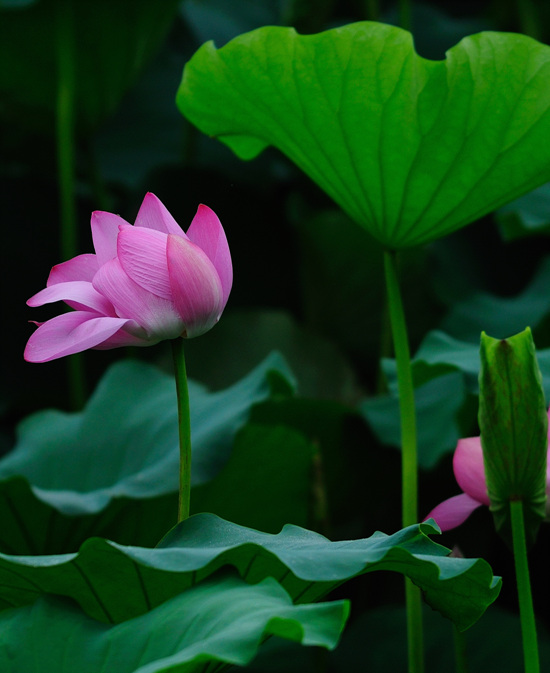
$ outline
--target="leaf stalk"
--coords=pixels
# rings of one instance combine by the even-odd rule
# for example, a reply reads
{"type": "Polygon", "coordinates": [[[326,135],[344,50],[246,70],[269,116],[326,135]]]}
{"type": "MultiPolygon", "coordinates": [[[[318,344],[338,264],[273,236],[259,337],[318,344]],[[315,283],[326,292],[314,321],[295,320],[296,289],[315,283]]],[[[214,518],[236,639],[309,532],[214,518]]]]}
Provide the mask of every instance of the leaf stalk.
{"type": "MultiPolygon", "coordinates": [[[[418,519],[417,508],[417,440],[414,389],[406,323],[398,277],[396,253],[387,250],[384,254],[384,261],[390,319],[397,369],[401,431],[402,461],[402,527],[416,524],[418,519]]],[[[422,614],[421,594],[418,588],[406,579],[406,599],[409,673],[420,673],[424,670],[422,614]]]]}

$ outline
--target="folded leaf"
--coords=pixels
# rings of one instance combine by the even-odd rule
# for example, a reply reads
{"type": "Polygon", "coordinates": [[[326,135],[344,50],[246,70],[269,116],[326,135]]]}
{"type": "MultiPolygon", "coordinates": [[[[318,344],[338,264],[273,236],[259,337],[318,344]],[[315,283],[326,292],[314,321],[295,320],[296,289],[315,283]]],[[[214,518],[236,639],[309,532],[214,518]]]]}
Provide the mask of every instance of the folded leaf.
{"type": "Polygon", "coordinates": [[[215,578],[177,596],[142,616],[115,626],[102,624],[85,615],[71,602],[51,597],[42,598],[31,606],[0,613],[0,668],[5,671],[33,671],[37,673],[98,673],[152,673],[164,671],[187,673],[204,671],[209,662],[218,667],[222,663],[244,666],[254,657],[264,638],[273,635],[303,644],[335,648],[349,613],[349,604],[345,601],[295,607],[285,591],[271,578],[253,586],[248,585],[238,578],[215,578]]]}
{"type": "Polygon", "coordinates": [[[427,602],[463,629],[472,625],[496,598],[500,590],[500,578],[494,577],[487,563],[480,559],[448,558],[449,550],[431,541],[427,535],[439,531],[429,523],[417,524],[389,536],[379,532],[366,539],[331,542],[321,535],[289,524],[276,536],[235,525],[208,513],[193,516],[176,527],[157,549],[127,547],[99,539],[88,540],[76,554],[30,557],[0,555],[0,584],[4,587],[0,601],[0,609],[34,602],[42,593],[51,593],[70,597],[77,601],[87,614],[101,621],[116,623],[136,617],[205,579],[224,566],[233,566],[247,582],[256,583],[268,577],[274,577],[296,602],[303,603],[316,601],[337,586],[357,575],[377,570],[390,570],[409,576],[424,592],[427,602]]]}

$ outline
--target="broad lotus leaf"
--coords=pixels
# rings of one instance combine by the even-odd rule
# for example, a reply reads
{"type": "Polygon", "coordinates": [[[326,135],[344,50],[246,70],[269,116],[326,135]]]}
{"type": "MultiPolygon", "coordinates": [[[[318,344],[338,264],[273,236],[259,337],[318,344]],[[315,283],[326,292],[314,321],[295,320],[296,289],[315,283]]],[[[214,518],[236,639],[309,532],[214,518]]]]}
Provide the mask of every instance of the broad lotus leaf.
{"type": "MultiPolygon", "coordinates": [[[[0,460],[0,480],[25,476],[37,498],[67,515],[85,515],[99,512],[116,498],[149,499],[177,492],[179,456],[176,389],[173,377],[150,365],[136,361],[123,361],[111,365],[82,412],[72,413],[50,410],[38,412],[23,420],[17,431],[17,442],[13,451],[0,460]]],[[[246,423],[252,406],[270,397],[274,377],[291,380],[292,376],[283,358],[278,353],[273,353],[239,381],[221,391],[210,392],[197,382],[189,381],[191,427],[193,436],[193,486],[210,481],[226,463],[230,455],[235,433],[246,423]]]]}
{"type": "Polygon", "coordinates": [[[381,570],[398,572],[412,579],[423,590],[427,603],[455,622],[460,630],[470,627],[497,597],[500,590],[500,578],[494,577],[488,564],[482,559],[450,558],[448,549],[432,541],[428,536],[440,531],[430,523],[416,524],[391,535],[376,532],[369,538],[333,542],[314,532],[288,524],[275,536],[231,523],[211,514],[197,514],[181,523],[154,549],[121,545],[98,538],[88,539],[77,553],[46,556],[13,556],[0,554],[0,582],[4,588],[0,600],[0,610],[32,603],[45,593],[71,597],[90,616],[103,622],[118,623],[135,617],[202,582],[223,567],[232,566],[245,581],[254,584],[270,577],[276,579],[296,603],[313,603],[339,585],[360,574],[381,570]]]}
{"type": "Polygon", "coordinates": [[[232,575],[225,577],[215,577],[190,590],[176,596],[141,616],[124,623],[115,625],[101,624],[86,615],[74,604],[56,597],[43,597],[32,605],[0,613],[0,668],[5,671],[33,671],[37,673],[92,673],[115,670],[119,673],[154,673],[158,672],[199,673],[209,666],[237,665],[244,666],[253,658],[264,639],[272,635],[309,645],[335,648],[349,613],[349,602],[343,601],[302,606],[294,605],[286,592],[270,577],[253,587],[232,575]]]}
{"type": "Polygon", "coordinates": [[[290,27],[264,27],[240,36],[218,50],[211,41],[201,47],[186,66],[176,100],[182,113],[203,132],[224,142],[242,159],[251,159],[271,144],[286,154],[353,218],[389,250],[415,246],[449,234],[550,179],[550,151],[547,141],[550,130],[550,48],[522,35],[488,32],[467,37],[449,50],[444,61],[431,61],[416,54],[411,34],[397,27],[371,22],[360,22],[313,35],[299,35],[290,27]]]}

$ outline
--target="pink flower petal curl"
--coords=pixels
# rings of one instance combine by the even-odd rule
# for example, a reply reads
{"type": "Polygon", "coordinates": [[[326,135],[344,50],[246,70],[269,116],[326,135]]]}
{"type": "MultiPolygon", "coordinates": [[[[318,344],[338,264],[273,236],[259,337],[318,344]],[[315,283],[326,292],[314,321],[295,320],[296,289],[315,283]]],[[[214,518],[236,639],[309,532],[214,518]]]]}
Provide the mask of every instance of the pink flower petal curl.
{"type": "Polygon", "coordinates": [[[70,281],[52,285],[44,289],[36,294],[26,302],[31,308],[58,301],[65,301],[68,305],[77,310],[86,310],[96,312],[108,316],[116,317],[112,304],[101,294],[95,290],[91,282],[81,281],[70,281]]]}
{"type": "Polygon", "coordinates": [[[86,281],[90,282],[99,268],[96,254],[82,254],[62,263],[56,265],[52,268],[48,278],[47,285],[48,287],[58,283],[74,281],[86,281]]]}
{"type": "Polygon", "coordinates": [[[442,531],[450,530],[460,525],[470,516],[472,512],[483,504],[465,493],[449,498],[438,505],[426,516],[424,520],[432,518],[438,524],[442,531]]]}
{"type": "Polygon", "coordinates": [[[121,318],[107,317],[100,316],[95,313],[84,311],[73,311],[55,317],[39,326],[37,330],[30,337],[25,350],[24,357],[26,361],[38,363],[46,362],[95,347],[105,341],[130,321],[121,318]]]}

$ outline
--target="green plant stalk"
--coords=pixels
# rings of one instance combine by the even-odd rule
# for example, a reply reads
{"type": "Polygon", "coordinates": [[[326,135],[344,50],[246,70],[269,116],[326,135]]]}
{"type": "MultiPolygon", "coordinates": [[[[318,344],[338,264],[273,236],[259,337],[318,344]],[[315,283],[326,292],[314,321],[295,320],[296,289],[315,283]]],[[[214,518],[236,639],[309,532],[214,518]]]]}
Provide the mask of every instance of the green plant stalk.
{"type": "Polygon", "coordinates": [[[457,627],[453,624],[453,634],[455,658],[455,665],[456,673],[469,673],[470,670],[467,657],[466,638],[465,633],[459,631],[457,627]]]}
{"type": "Polygon", "coordinates": [[[540,673],[540,669],[536,628],[529,574],[523,511],[523,504],[521,500],[511,500],[510,504],[513,550],[515,565],[518,594],[523,647],[525,673],[540,673]]]}
{"type": "MultiPolygon", "coordinates": [[[[397,370],[401,427],[402,469],[402,527],[413,525],[418,522],[417,505],[417,445],[416,416],[412,373],[405,316],[397,274],[396,252],[385,251],[384,261],[390,319],[397,370]]],[[[424,670],[423,653],[422,606],[420,590],[409,580],[405,579],[406,597],[409,673],[420,673],[424,670]]]]}
{"type": "Polygon", "coordinates": [[[189,396],[184,351],[184,343],[183,338],[172,339],[172,347],[176,384],[178,411],[179,443],[180,456],[179,477],[178,522],[188,519],[190,512],[191,464],[191,432],[189,396]]]}
{"type": "MultiPolygon", "coordinates": [[[[56,0],[56,30],[57,88],[56,111],[56,134],[60,212],[60,250],[62,259],[67,260],[77,255],[77,220],[74,183],[75,167],[74,126],[74,105],[76,74],[75,69],[74,26],[71,3],[64,0],[56,0]]],[[[83,360],[81,354],[76,354],[68,358],[68,373],[71,402],[75,409],[82,408],[86,399],[83,360]]]]}

